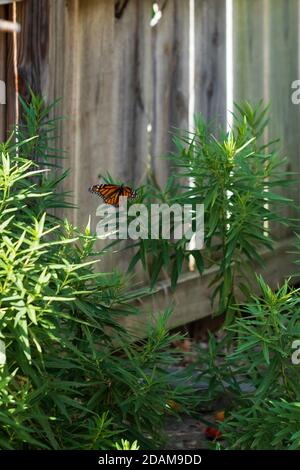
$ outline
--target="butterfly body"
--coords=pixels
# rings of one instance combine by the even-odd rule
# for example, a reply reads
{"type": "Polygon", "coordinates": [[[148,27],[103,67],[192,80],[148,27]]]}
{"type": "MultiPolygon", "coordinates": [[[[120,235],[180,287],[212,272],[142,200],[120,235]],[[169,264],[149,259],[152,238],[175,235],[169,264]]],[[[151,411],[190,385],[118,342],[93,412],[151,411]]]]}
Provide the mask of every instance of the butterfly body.
{"type": "Polygon", "coordinates": [[[108,184],[100,184],[98,185],[94,185],[89,188],[89,191],[96,194],[103,199],[104,203],[118,207],[119,205],[120,197],[125,197],[131,199],[135,198],[137,195],[136,191],[132,190],[129,186],[122,185],[108,184]]]}

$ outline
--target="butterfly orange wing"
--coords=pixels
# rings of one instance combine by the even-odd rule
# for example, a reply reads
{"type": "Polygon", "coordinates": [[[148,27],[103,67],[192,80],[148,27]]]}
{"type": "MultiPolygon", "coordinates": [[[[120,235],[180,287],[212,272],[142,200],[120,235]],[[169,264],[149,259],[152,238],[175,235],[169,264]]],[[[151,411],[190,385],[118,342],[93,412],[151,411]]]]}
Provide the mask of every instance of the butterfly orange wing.
{"type": "Polygon", "coordinates": [[[89,191],[96,194],[100,197],[102,198],[105,203],[110,203],[109,201],[117,195],[118,195],[120,187],[118,185],[108,184],[102,184],[98,185],[93,185],[93,186],[89,188],[89,191]]]}
{"type": "Polygon", "coordinates": [[[136,191],[132,190],[129,186],[123,186],[121,196],[127,197],[127,198],[131,199],[136,197],[136,191]]]}
{"type": "Polygon", "coordinates": [[[119,199],[121,195],[128,198],[132,198],[136,197],[136,191],[134,191],[128,186],[122,186],[111,184],[102,184],[100,185],[95,185],[89,188],[90,192],[96,193],[100,197],[102,198],[105,203],[110,205],[117,206],[119,205],[119,199]]]}

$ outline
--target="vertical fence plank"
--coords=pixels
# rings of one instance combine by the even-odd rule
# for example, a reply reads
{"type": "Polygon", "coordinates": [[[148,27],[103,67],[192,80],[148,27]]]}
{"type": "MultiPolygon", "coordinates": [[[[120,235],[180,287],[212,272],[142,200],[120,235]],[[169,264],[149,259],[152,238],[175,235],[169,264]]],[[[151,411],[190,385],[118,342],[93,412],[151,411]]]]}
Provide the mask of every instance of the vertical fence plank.
{"type": "Polygon", "coordinates": [[[149,146],[149,136],[147,130],[150,118],[149,96],[151,92],[150,59],[151,60],[150,24],[152,4],[152,0],[146,0],[142,2],[138,0],[131,0],[121,14],[115,18],[114,51],[114,101],[113,105],[114,111],[113,125],[114,143],[114,153],[116,161],[115,176],[130,184],[139,185],[145,176],[149,146]]]}
{"type": "MultiPolygon", "coordinates": [[[[27,99],[29,95],[29,89],[32,88],[36,93],[41,94],[43,89],[46,78],[49,72],[48,63],[48,46],[49,42],[48,21],[48,0],[28,0],[24,2],[17,3],[17,20],[21,25],[21,31],[17,36],[17,42],[18,52],[17,56],[18,64],[19,88],[20,94],[27,99]]],[[[8,49],[7,56],[7,127],[10,128],[15,122],[15,89],[14,76],[13,53],[13,35],[9,34],[7,40],[8,49]]],[[[12,18],[12,8],[10,5],[9,10],[9,17],[12,18]]]]}
{"type": "Polygon", "coordinates": [[[141,2],[137,0],[129,2],[122,15],[115,23],[114,49],[116,73],[115,83],[117,92],[115,96],[118,101],[115,105],[115,112],[119,114],[115,130],[116,136],[116,153],[119,163],[118,173],[137,182],[145,175],[146,166],[149,164],[161,183],[165,181],[170,171],[168,162],[162,158],[173,149],[172,132],[179,128],[186,129],[188,124],[188,59],[189,49],[188,45],[189,35],[189,0],[171,0],[159,3],[162,10],[162,17],[154,27],[150,27],[152,1],[148,0],[141,2]],[[152,129],[148,134],[147,127],[150,123],[152,129]],[[149,151],[152,160],[148,162],[149,151]]]}
{"type": "MultiPolygon", "coordinates": [[[[13,46],[12,35],[10,34],[6,41],[6,130],[9,130],[15,123],[15,82],[13,62],[13,46]]],[[[10,6],[8,9],[8,17],[11,21],[12,17],[12,9],[10,6]]],[[[17,17],[18,21],[20,21],[19,14],[17,17]]],[[[17,36],[20,37],[20,34],[17,36]]]]}
{"type": "Polygon", "coordinates": [[[215,122],[224,128],[226,121],[226,8],[226,2],[212,2],[208,0],[195,0],[195,114],[201,113],[206,120],[215,122]]]}
{"type": "MultiPolygon", "coordinates": [[[[288,163],[285,169],[291,171],[299,171],[299,151],[300,139],[298,129],[298,124],[300,116],[300,106],[294,105],[291,100],[291,83],[298,78],[298,12],[299,4],[298,0],[269,2],[271,0],[255,0],[250,2],[246,0],[234,0],[233,17],[234,32],[234,101],[246,100],[256,104],[262,97],[266,104],[270,103],[270,122],[264,139],[271,140],[277,138],[281,139],[279,147],[280,155],[288,157],[288,163]]],[[[272,235],[278,239],[284,238],[292,233],[291,228],[282,226],[278,224],[272,224],[272,235]]],[[[299,186],[295,192],[284,187],[280,192],[284,195],[293,198],[299,203],[299,186]]],[[[288,216],[296,216],[295,211],[284,207],[281,213],[288,216]]]]}
{"type": "MultiPolygon", "coordinates": [[[[48,68],[48,72],[44,79],[41,92],[42,96],[46,98],[47,102],[51,103],[55,100],[59,100],[55,108],[51,113],[51,117],[64,116],[64,84],[66,72],[65,56],[66,44],[66,27],[65,10],[66,12],[65,2],[61,2],[60,0],[51,0],[48,4],[48,26],[47,26],[49,38],[48,39],[48,56],[47,60],[48,68]]],[[[59,148],[62,144],[61,140],[63,131],[64,121],[62,120],[60,124],[57,145],[59,148]]]]}
{"type": "MultiPolygon", "coordinates": [[[[120,13],[115,10],[114,29],[113,63],[114,67],[114,86],[113,119],[112,126],[114,138],[114,177],[134,187],[138,187],[145,179],[149,164],[150,138],[148,128],[151,118],[151,98],[152,94],[151,83],[151,34],[150,23],[152,8],[152,0],[141,1],[137,0],[131,0],[120,13]]],[[[121,256],[117,254],[112,257],[111,264],[117,264],[120,269],[126,270],[133,254],[133,249],[127,249],[121,256]]],[[[143,278],[144,274],[140,272],[138,278],[143,278]]]]}
{"type": "Polygon", "coordinates": [[[172,140],[172,133],[177,129],[188,129],[188,119],[189,67],[188,63],[189,53],[189,0],[169,0],[162,3],[162,18],[152,29],[152,69],[153,91],[152,122],[152,143],[151,148],[152,166],[159,182],[164,183],[170,172],[170,162],[160,159],[173,149],[172,140]]]}
{"type": "Polygon", "coordinates": [[[87,223],[89,214],[95,214],[99,202],[88,191],[88,187],[97,181],[99,176],[106,169],[111,171],[114,165],[113,145],[114,131],[112,126],[113,78],[112,56],[113,50],[113,32],[114,4],[108,0],[83,2],[77,0],[73,0],[67,3],[65,13],[65,39],[64,58],[63,109],[67,118],[64,124],[63,146],[67,150],[69,157],[66,165],[72,168],[72,174],[65,183],[65,188],[74,192],[74,201],[78,208],[72,215],[74,223],[82,226],[87,223]]]}
{"type": "Polygon", "coordinates": [[[237,102],[245,100],[255,103],[265,97],[265,83],[267,71],[265,67],[265,61],[267,34],[265,27],[265,16],[264,16],[266,0],[237,0],[233,0],[233,67],[234,101],[237,102]]]}
{"type": "MultiPolygon", "coordinates": [[[[0,31],[0,79],[6,83],[6,34],[0,31]]],[[[0,143],[5,139],[6,121],[6,104],[0,104],[0,143]]],[[[6,11],[4,6],[0,6],[0,17],[5,20],[5,13],[6,11]]]]}
{"type": "MultiPolygon", "coordinates": [[[[300,113],[300,105],[292,103],[291,96],[293,91],[291,85],[293,81],[299,79],[299,44],[298,40],[299,20],[299,16],[298,12],[299,4],[298,0],[291,0],[287,2],[283,0],[278,0],[275,3],[270,1],[269,10],[270,31],[269,44],[269,86],[271,122],[270,123],[270,137],[273,138],[279,137],[281,139],[279,147],[281,155],[288,157],[288,163],[286,167],[287,171],[296,171],[299,175],[300,167],[300,135],[299,131],[300,113]]],[[[300,186],[293,182],[290,188],[282,188],[282,194],[293,198],[299,206],[300,200],[300,186]]],[[[283,238],[291,234],[295,231],[290,227],[276,226],[274,229],[276,238],[283,238]]],[[[282,212],[287,216],[299,218],[298,212],[289,208],[285,207],[282,212]]]]}

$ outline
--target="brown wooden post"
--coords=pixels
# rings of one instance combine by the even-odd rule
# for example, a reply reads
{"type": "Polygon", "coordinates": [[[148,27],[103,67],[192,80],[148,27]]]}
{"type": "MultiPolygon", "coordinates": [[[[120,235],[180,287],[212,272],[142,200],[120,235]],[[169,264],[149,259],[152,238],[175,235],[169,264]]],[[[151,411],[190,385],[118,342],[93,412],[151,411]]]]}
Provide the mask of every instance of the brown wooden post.
{"type": "MultiPolygon", "coordinates": [[[[0,80],[6,84],[6,33],[0,31],[0,80]]],[[[5,139],[6,119],[6,104],[0,103],[0,143],[5,139]]],[[[0,5],[0,17],[5,19],[6,14],[6,10],[5,6],[0,5]]],[[[6,95],[5,100],[6,102],[6,95]]]]}
{"type": "MultiPolygon", "coordinates": [[[[27,0],[22,2],[17,3],[17,21],[21,26],[21,31],[18,35],[17,40],[17,55],[19,86],[19,91],[21,96],[28,98],[30,87],[36,93],[41,93],[48,73],[48,48],[49,44],[48,21],[49,4],[48,0],[27,0]]],[[[8,130],[15,122],[15,106],[11,104],[15,101],[14,69],[13,62],[13,41],[10,34],[7,39],[7,126],[8,130]]],[[[12,5],[8,6],[8,19],[12,19],[12,5]]]]}

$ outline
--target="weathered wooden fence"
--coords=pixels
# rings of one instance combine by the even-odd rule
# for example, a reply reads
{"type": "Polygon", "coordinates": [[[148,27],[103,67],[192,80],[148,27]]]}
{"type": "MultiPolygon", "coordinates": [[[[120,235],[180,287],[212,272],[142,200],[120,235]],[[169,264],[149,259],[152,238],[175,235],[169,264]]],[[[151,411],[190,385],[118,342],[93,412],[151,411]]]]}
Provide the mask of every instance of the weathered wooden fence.
{"type": "MultiPolygon", "coordinates": [[[[29,86],[50,100],[62,96],[59,112],[67,118],[61,124],[61,144],[70,154],[66,165],[73,170],[64,188],[73,191],[78,210],[70,214],[75,224],[83,226],[91,213],[96,224],[95,212],[98,201],[90,196],[86,189],[107,171],[124,181],[139,184],[150,166],[162,183],[170,172],[168,162],[160,158],[172,149],[172,129],[187,128],[192,105],[191,92],[195,94],[193,112],[203,114],[206,119],[216,118],[226,128],[227,91],[232,83],[234,100],[258,101],[261,97],[271,103],[271,123],[268,135],[282,138],[282,152],[289,156],[289,170],[299,171],[300,124],[300,105],[291,104],[291,83],[299,77],[299,23],[300,1],[296,0],[164,0],[156,2],[161,11],[161,17],[156,25],[150,24],[153,5],[153,0],[24,0],[17,3],[17,19],[23,28],[18,36],[18,68],[21,93],[26,96],[29,86]]],[[[162,308],[166,299],[175,301],[174,325],[200,318],[210,313],[208,282],[212,274],[208,273],[201,281],[195,273],[188,272],[180,279],[175,298],[170,294],[167,281],[161,283],[151,300],[153,308],[162,308]]],[[[12,35],[0,33],[0,79],[7,82],[7,106],[0,105],[0,135],[13,124],[15,95],[12,44],[12,35]]],[[[292,270],[291,257],[286,252],[291,240],[291,230],[275,227],[278,243],[276,254],[266,258],[265,276],[274,284],[292,270]]],[[[12,19],[12,5],[0,6],[0,18],[12,19]]],[[[295,198],[299,202],[300,184],[295,198]]]]}

